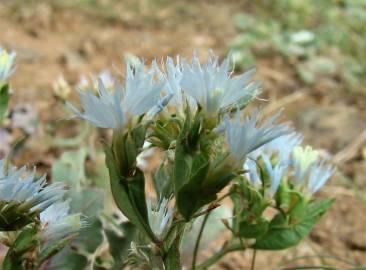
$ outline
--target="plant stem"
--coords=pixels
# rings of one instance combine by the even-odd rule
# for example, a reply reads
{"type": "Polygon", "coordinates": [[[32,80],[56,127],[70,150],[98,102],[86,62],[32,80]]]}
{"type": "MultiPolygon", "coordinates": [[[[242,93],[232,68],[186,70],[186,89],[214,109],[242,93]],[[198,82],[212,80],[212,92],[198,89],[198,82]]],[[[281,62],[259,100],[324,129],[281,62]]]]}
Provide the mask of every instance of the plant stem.
{"type": "Polygon", "coordinates": [[[227,245],[222,248],[219,252],[215,254],[211,257],[196,267],[195,270],[204,270],[211,266],[217,262],[223,257],[227,254],[231,252],[237,251],[241,251],[245,250],[245,247],[241,244],[230,244],[232,245],[227,245]]]}
{"type": "Polygon", "coordinates": [[[201,225],[198,236],[197,237],[193,254],[192,265],[192,270],[194,270],[196,267],[196,263],[199,247],[200,241],[206,224],[209,217],[211,213],[212,212],[208,212],[204,217],[204,218],[201,225]]]}
{"type": "Polygon", "coordinates": [[[256,254],[257,250],[255,249],[253,249],[253,253],[251,265],[251,270],[254,270],[255,268],[256,254]]]}

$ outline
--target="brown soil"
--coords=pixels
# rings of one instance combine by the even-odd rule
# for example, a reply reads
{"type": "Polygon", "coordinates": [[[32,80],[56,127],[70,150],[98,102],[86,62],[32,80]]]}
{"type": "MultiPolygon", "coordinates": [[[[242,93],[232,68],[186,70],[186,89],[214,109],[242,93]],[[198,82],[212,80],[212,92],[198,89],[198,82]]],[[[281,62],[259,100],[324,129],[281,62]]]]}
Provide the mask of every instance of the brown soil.
{"type": "MultiPolygon", "coordinates": [[[[125,1],[99,13],[94,10],[80,6],[63,6],[50,1],[40,1],[27,4],[15,0],[0,2],[0,44],[5,47],[17,51],[17,70],[12,80],[13,96],[11,105],[29,103],[38,111],[40,126],[33,138],[16,157],[18,163],[26,161],[38,165],[47,172],[52,161],[59,153],[53,149],[41,144],[49,124],[66,117],[65,112],[59,106],[52,93],[52,83],[63,73],[69,82],[76,83],[80,75],[99,71],[106,68],[112,70],[123,68],[123,56],[128,53],[147,59],[158,58],[170,55],[190,56],[194,50],[200,52],[212,48],[220,55],[224,55],[236,33],[232,21],[233,15],[245,7],[238,1],[177,1],[172,4],[155,4],[155,1],[125,1]]],[[[258,63],[258,79],[263,81],[265,91],[264,95],[271,100],[270,107],[275,109],[285,107],[285,116],[294,121],[297,128],[305,133],[307,142],[323,148],[329,153],[336,154],[353,142],[366,126],[366,112],[361,110],[365,103],[364,93],[354,97],[323,83],[310,88],[300,84],[291,68],[278,58],[274,57],[258,63]],[[288,95],[292,96],[294,100],[285,100],[288,95]]],[[[366,160],[361,154],[366,145],[361,143],[346,160],[340,163],[338,176],[318,196],[334,196],[338,201],[312,233],[310,237],[299,246],[288,251],[276,253],[270,252],[258,252],[256,269],[273,269],[280,260],[301,256],[318,254],[335,256],[366,265],[366,206],[365,202],[366,186],[366,160]]],[[[251,254],[247,252],[228,255],[215,269],[249,269],[251,254]]],[[[305,259],[299,262],[309,265],[321,263],[320,259],[305,259]]],[[[346,265],[337,261],[326,261],[343,269],[346,265]]],[[[261,102],[263,107],[268,103],[261,102]]]]}

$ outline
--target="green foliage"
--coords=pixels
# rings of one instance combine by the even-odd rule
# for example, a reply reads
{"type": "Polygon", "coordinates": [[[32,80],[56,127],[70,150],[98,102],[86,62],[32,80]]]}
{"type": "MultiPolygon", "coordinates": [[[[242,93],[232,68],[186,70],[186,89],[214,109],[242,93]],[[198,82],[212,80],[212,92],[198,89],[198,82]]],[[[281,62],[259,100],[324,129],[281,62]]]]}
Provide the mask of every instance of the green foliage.
{"type": "Polygon", "coordinates": [[[318,221],[321,216],[325,213],[334,202],[334,199],[328,199],[326,200],[320,201],[308,204],[305,209],[304,216],[300,219],[292,222],[288,220],[290,219],[282,213],[277,214],[273,219],[269,225],[267,232],[261,237],[257,241],[253,247],[257,249],[272,250],[276,250],[285,249],[293,246],[297,244],[310,232],[313,227],[318,221]]]}
{"type": "Polygon", "coordinates": [[[114,209],[109,207],[110,201],[107,191],[109,187],[108,180],[109,175],[102,163],[100,163],[100,156],[104,155],[97,149],[93,162],[98,166],[87,166],[88,158],[92,152],[89,148],[83,147],[78,150],[65,151],[58,160],[53,163],[52,170],[52,176],[55,181],[61,181],[69,186],[71,201],[70,207],[72,212],[81,212],[86,218],[87,226],[81,230],[79,234],[72,242],[72,248],[65,249],[50,261],[50,269],[84,269],[88,267],[93,267],[93,269],[122,269],[125,264],[130,243],[135,237],[135,227],[130,223],[122,223],[114,217],[114,209]],[[104,247],[109,246],[109,250],[104,247]]]}
{"type": "MultiPolygon", "coordinates": [[[[73,269],[118,270],[126,268],[180,270],[183,266],[182,249],[194,243],[192,269],[207,269],[227,253],[249,249],[280,250],[297,244],[304,238],[333,203],[333,199],[317,200],[312,196],[328,179],[334,169],[330,166],[324,167],[321,161],[308,160],[309,147],[305,152],[299,145],[298,135],[294,137],[287,125],[275,125],[277,116],[261,122],[257,110],[244,120],[240,121],[240,112],[257,93],[258,84],[249,81],[252,72],[232,78],[227,61],[220,65],[212,55],[206,65],[199,65],[198,58],[194,57],[192,66],[175,66],[173,62],[167,63],[169,70],[169,82],[182,98],[180,108],[173,114],[165,107],[174,94],[159,100],[159,87],[168,85],[166,80],[156,83],[150,73],[146,78],[143,67],[128,70],[126,83],[130,91],[125,93],[120,89],[112,95],[105,89],[99,89],[99,97],[81,93],[82,103],[86,111],[77,113],[79,117],[99,126],[114,128],[111,144],[104,142],[104,154],[98,149],[81,145],[78,150],[66,150],[52,166],[52,185],[45,187],[45,178],[33,182],[34,174],[24,180],[21,176],[26,170],[9,168],[0,160],[0,194],[1,212],[0,229],[8,234],[2,240],[9,248],[2,267],[9,270],[34,269],[73,269]],[[224,229],[228,229],[232,235],[215,254],[200,265],[195,265],[201,239],[205,246],[224,229]],[[156,168],[143,169],[139,164],[147,148],[161,151],[162,159],[156,168]],[[179,74],[184,72],[187,68],[183,77],[192,96],[182,95],[179,74]],[[135,102],[128,112],[120,106],[124,94],[128,95],[128,100],[135,102]],[[139,92],[132,92],[138,83],[147,88],[148,96],[139,96],[139,92]],[[63,184],[68,187],[70,201],[49,202],[64,196],[63,184]],[[231,199],[233,206],[229,214],[222,204],[225,199],[231,199]],[[35,211],[26,212],[33,201],[41,201],[35,211]],[[155,189],[156,199],[148,197],[148,190],[151,186],[155,189]],[[300,163],[290,155],[295,149],[300,163]],[[298,166],[305,176],[298,180],[298,166]],[[275,215],[267,215],[268,209],[274,209],[275,215]],[[244,87],[249,95],[238,94],[244,87]],[[152,104],[147,98],[156,99],[157,104],[152,104]],[[107,168],[100,165],[103,156],[107,168]],[[39,191],[35,196],[33,190],[39,191]],[[81,223],[80,216],[85,217],[81,223]]],[[[75,141],[83,145],[83,138],[90,137],[89,131],[69,140],[68,146],[75,146],[75,141]]]]}
{"type": "Polygon", "coordinates": [[[19,270],[24,269],[25,265],[25,259],[23,256],[37,245],[37,231],[34,227],[29,229],[24,229],[17,237],[13,244],[9,249],[4,260],[3,267],[4,270],[19,270]]]}

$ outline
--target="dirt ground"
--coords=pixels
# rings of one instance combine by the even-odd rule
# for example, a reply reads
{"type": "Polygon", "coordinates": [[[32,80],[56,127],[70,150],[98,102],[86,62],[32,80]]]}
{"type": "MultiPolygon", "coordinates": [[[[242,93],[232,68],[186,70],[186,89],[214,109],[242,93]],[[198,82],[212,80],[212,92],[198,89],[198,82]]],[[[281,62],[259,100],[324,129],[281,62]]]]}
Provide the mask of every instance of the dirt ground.
{"type": "MultiPolygon", "coordinates": [[[[16,156],[17,162],[27,161],[37,165],[47,172],[52,161],[59,153],[51,149],[39,147],[35,151],[34,142],[41,142],[48,125],[66,117],[58,106],[52,91],[52,85],[59,75],[63,74],[69,82],[76,83],[81,74],[96,73],[106,68],[113,71],[123,68],[123,57],[132,54],[149,60],[177,54],[189,57],[193,51],[203,52],[210,48],[223,57],[236,34],[232,19],[233,15],[246,7],[239,1],[177,1],[170,4],[152,4],[148,1],[124,1],[110,9],[102,10],[98,13],[84,7],[51,3],[50,1],[32,1],[24,5],[18,0],[13,1],[0,1],[0,44],[17,52],[17,70],[12,79],[13,94],[11,107],[20,104],[30,104],[39,117],[40,127],[22,153],[16,156]]],[[[276,269],[276,265],[282,260],[317,254],[346,259],[362,265],[366,265],[366,116],[366,93],[351,94],[328,83],[323,81],[310,88],[300,83],[293,71],[278,57],[257,63],[257,78],[263,82],[264,92],[263,96],[270,101],[259,102],[268,113],[284,107],[284,117],[293,121],[296,128],[304,133],[307,142],[334,156],[334,161],[340,170],[319,196],[333,196],[338,199],[331,211],[327,214],[313,231],[308,239],[299,246],[290,250],[278,253],[258,252],[256,269],[276,269]]],[[[227,255],[215,269],[249,269],[251,253],[227,255]]],[[[328,259],[323,262],[346,270],[346,265],[338,260],[328,259]]],[[[304,258],[300,262],[304,265],[323,263],[317,258],[304,258]]]]}

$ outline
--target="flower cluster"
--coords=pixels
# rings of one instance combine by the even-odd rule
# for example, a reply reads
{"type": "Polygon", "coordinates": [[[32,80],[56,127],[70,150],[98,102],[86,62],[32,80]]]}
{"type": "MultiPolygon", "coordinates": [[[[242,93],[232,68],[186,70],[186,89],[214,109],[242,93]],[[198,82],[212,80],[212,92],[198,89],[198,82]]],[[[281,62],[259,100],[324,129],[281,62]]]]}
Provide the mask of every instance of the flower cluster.
{"type": "Polygon", "coordinates": [[[53,204],[40,214],[40,219],[42,227],[41,232],[41,239],[47,244],[56,242],[59,240],[73,236],[79,231],[82,225],[82,222],[80,218],[80,214],[70,214],[70,201],[68,200],[66,201],[59,201],[53,204]]]}
{"type": "Polygon", "coordinates": [[[321,160],[318,151],[314,150],[309,146],[304,147],[300,146],[301,138],[298,134],[294,133],[289,135],[285,135],[280,137],[274,141],[265,145],[256,151],[256,158],[251,157],[247,159],[244,165],[244,169],[247,169],[247,180],[255,187],[260,187],[263,183],[259,170],[258,161],[262,160],[264,169],[268,174],[271,184],[268,192],[272,197],[276,192],[281,181],[286,178],[291,181],[295,189],[301,191],[310,196],[320,189],[334,173],[334,168],[324,160],[321,160]]]}
{"type": "Polygon", "coordinates": [[[205,112],[206,118],[215,117],[230,107],[246,104],[260,92],[259,83],[252,81],[254,69],[238,76],[232,76],[229,58],[219,65],[218,58],[210,54],[206,64],[201,65],[197,55],[193,56],[191,64],[187,61],[178,57],[175,65],[172,58],[167,58],[160,70],[155,60],[152,64],[150,69],[146,68],[141,60],[135,66],[127,65],[124,87],[116,83],[113,91],[108,92],[100,80],[98,86],[99,99],[90,92],[78,91],[83,112],[81,112],[69,103],[70,109],[79,117],[98,127],[116,129],[126,127],[133,117],[140,116],[149,112],[154,115],[161,111],[170,101],[178,114],[183,113],[186,102],[192,107],[199,106],[205,112]]]}
{"type": "MultiPolygon", "coordinates": [[[[248,103],[260,93],[260,85],[253,80],[254,70],[238,75],[233,74],[229,57],[221,63],[211,52],[206,62],[201,64],[197,55],[193,55],[191,62],[177,57],[175,61],[169,57],[159,65],[155,60],[148,69],[140,60],[132,66],[128,64],[123,86],[117,83],[110,89],[100,80],[97,88],[98,96],[79,90],[82,111],[69,104],[75,115],[98,127],[114,129],[112,143],[105,145],[106,161],[110,177],[111,190],[117,206],[138,230],[143,240],[137,242],[130,258],[134,265],[148,264],[160,270],[167,266],[173,269],[181,269],[179,261],[176,257],[184,233],[189,231],[189,226],[197,217],[207,214],[214,209],[222,198],[230,197],[233,203],[232,223],[226,223],[233,235],[233,242],[244,242],[237,239],[252,239],[252,245],[240,247],[276,250],[293,246],[309,233],[312,227],[333,202],[332,200],[317,201],[312,195],[322,187],[332,174],[335,169],[321,160],[317,152],[308,147],[301,147],[302,136],[294,131],[287,123],[278,123],[280,112],[265,119],[256,108],[242,119],[242,112],[248,103]],[[140,166],[144,151],[147,145],[149,149],[159,148],[163,155],[159,168],[151,173],[158,202],[153,205],[146,195],[144,166],[140,166]],[[265,210],[269,207],[277,209],[276,215],[267,218],[265,210]],[[229,193],[220,198],[220,192],[225,190],[229,193]],[[153,246],[158,246],[158,256],[153,246]]],[[[64,230],[72,234],[72,226],[64,230]]],[[[210,265],[203,264],[202,270],[210,265]]]]}
{"type": "Polygon", "coordinates": [[[81,226],[80,214],[69,215],[69,201],[62,201],[65,194],[63,186],[57,183],[46,185],[46,176],[36,177],[36,171],[28,172],[25,166],[19,169],[14,167],[6,168],[9,167],[5,160],[0,160],[0,203],[1,207],[0,214],[0,229],[3,231],[11,231],[20,229],[30,223],[41,222],[41,239],[45,242],[63,239],[77,232],[81,226]],[[40,215],[40,220],[37,219],[40,215]]]}
{"type": "Polygon", "coordinates": [[[126,78],[124,86],[116,83],[113,93],[108,91],[101,80],[99,80],[98,89],[99,99],[90,92],[84,92],[79,90],[80,99],[84,112],[81,112],[69,103],[69,106],[75,113],[79,117],[88,121],[92,124],[98,127],[103,128],[121,129],[129,124],[133,117],[139,116],[145,114],[155,106],[160,106],[160,91],[162,87],[161,83],[154,81],[154,71],[151,69],[145,73],[145,67],[143,63],[140,63],[134,67],[127,65],[127,69],[126,78]]]}

